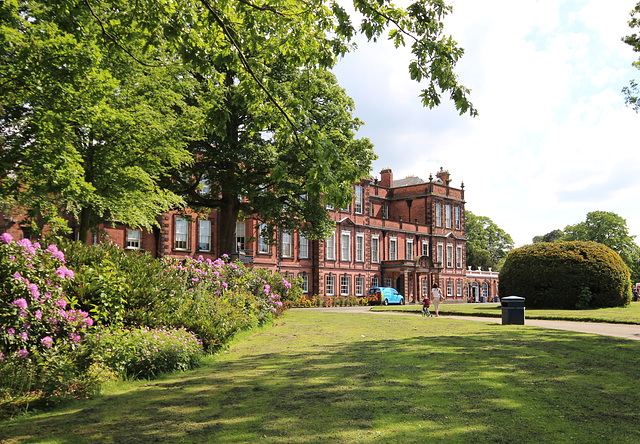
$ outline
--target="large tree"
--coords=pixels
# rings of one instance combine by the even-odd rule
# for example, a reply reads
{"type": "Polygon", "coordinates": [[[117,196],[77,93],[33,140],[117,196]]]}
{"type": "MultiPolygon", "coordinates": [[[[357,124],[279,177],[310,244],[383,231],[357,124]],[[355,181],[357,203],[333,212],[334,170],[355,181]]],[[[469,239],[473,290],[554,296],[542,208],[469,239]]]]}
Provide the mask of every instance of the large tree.
{"type": "MultiPolygon", "coordinates": [[[[447,93],[460,112],[476,113],[452,69],[463,52],[451,38],[442,35],[442,18],[452,9],[439,0],[421,0],[401,9],[386,1],[354,0],[354,7],[363,17],[358,27],[353,25],[351,17],[335,1],[276,0],[268,3],[239,0],[208,1],[127,0],[7,0],[0,11],[3,29],[0,72],[35,70],[35,78],[48,75],[52,66],[57,76],[45,82],[47,95],[40,94],[37,84],[16,88],[23,76],[8,75],[0,100],[14,103],[2,113],[6,172],[12,172],[11,190],[29,190],[35,183],[46,196],[64,196],[58,201],[82,215],[89,208],[86,227],[102,218],[121,220],[134,226],[153,223],[153,213],[181,203],[183,193],[191,204],[222,210],[222,242],[229,236],[241,209],[257,215],[271,226],[300,226],[313,236],[323,236],[329,225],[324,203],[342,206],[350,199],[351,182],[369,173],[372,154],[368,140],[353,140],[359,122],[351,116],[352,104],[327,71],[352,47],[351,40],[359,32],[374,40],[386,33],[398,46],[410,42],[414,57],[409,67],[413,79],[426,82],[421,98],[425,106],[436,106],[447,93]],[[55,125],[45,125],[44,131],[27,132],[22,119],[36,103],[55,125]],[[38,27],[48,30],[65,44],[46,43],[52,50],[44,56],[49,65],[35,61],[38,27]],[[22,173],[21,164],[38,165],[41,178],[36,180],[22,173]],[[195,191],[199,179],[207,179],[213,188],[209,197],[195,191]],[[62,164],[67,171],[63,180],[50,181],[62,164]],[[187,143],[192,167],[184,168],[187,143]],[[13,108],[21,109],[23,114],[14,118],[13,108]],[[90,165],[102,181],[88,173],[90,165]],[[165,180],[173,166],[173,181],[165,180]],[[18,51],[13,43],[22,42],[18,51]]],[[[36,115],[29,121],[36,126],[44,120],[36,115]]],[[[233,248],[225,243],[220,254],[233,248]]]]}
{"type": "Polygon", "coordinates": [[[199,112],[184,102],[192,83],[165,48],[133,45],[126,52],[104,35],[89,10],[79,7],[61,9],[55,2],[7,1],[0,6],[0,104],[0,134],[3,140],[0,158],[2,197],[4,203],[26,210],[31,220],[41,223],[65,223],[59,216],[70,213],[78,221],[81,240],[86,240],[89,229],[104,221],[120,221],[133,226],[149,228],[155,224],[157,214],[183,204],[182,197],[158,185],[159,179],[169,174],[170,169],[191,161],[185,146],[194,129],[189,123],[199,112]]]}
{"type": "Polygon", "coordinates": [[[640,280],[640,249],[635,241],[635,236],[630,235],[627,226],[626,220],[615,213],[603,211],[595,211],[587,214],[585,221],[574,225],[567,226],[564,230],[565,236],[560,240],[567,241],[594,241],[605,245],[619,254],[630,270],[632,279],[636,281],[640,280]]]}
{"type": "Polygon", "coordinates": [[[550,242],[554,242],[558,240],[560,240],[564,237],[564,233],[562,230],[556,229],[544,235],[540,236],[535,236],[533,239],[533,243],[550,242]]]}
{"type": "MultiPolygon", "coordinates": [[[[631,79],[629,87],[622,88],[626,98],[627,104],[633,108],[636,112],[640,111],[640,91],[637,82],[631,79]]],[[[631,18],[628,24],[634,31],[640,27],[640,1],[631,12],[631,18]]],[[[635,52],[640,52],[640,36],[636,31],[634,33],[623,38],[623,41],[631,46],[635,52]]],[[[640,69],[640,58],[632,64],[635,68],[640,69]]]]}
{"type": "Polygon", "coordinates": [[[467,239],[466,246],[466,261],[468,266],[487,268],[491,267],[496,270],[500,269],[509,251],[513,250],[514,244],[510,235],[500,228],[489,218],[485,216],[477,216],[469,210],[465,210],[465,231],[467,239]]]}

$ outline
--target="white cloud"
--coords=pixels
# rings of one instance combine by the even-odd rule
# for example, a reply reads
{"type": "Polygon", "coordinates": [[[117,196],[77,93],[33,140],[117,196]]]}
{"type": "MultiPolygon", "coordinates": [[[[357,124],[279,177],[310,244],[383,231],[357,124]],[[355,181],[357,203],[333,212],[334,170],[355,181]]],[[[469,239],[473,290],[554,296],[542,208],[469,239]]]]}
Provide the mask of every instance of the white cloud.
{"type": "Polygon", "coordinates": [[[626,219],[633,234],[640,234],[640,210],[633,207],[633,198],[640,193],[640,174],[633,171],[640,163],[640,151],[635,148],[635,133],[640,117],[624,106],[621,88],[638,73],[630,67],[636,55],[619,39],[630,31],[626,23],[636,0],[609,2],[602,0],[484,0],[454,0],[454,14],[447,18],[445,29],[466,51],[456,70],[462,83],[472,89],[471,99],[480,111],[479,117],[458,116],[453,105],[445,99],[442,106],[434,110],[423,109],[418,96],[420,87],[408,78],[408,53],[394,50],[389,42],[366,45],[339,65],[337,72],[341,83],[356,102],[358,114],[367,124],[360,135],[371,138],[381,159],[374,164],[374,175],[384,167],[392,167],[396,178],[414,174],[426,178],[443,166],[451,172],[454,185],[465,183],[467,207],[476,213],[490,217],[520,245],[531,241],[532,237],[582,221],[590,210],[614,211],[626,219]]]}

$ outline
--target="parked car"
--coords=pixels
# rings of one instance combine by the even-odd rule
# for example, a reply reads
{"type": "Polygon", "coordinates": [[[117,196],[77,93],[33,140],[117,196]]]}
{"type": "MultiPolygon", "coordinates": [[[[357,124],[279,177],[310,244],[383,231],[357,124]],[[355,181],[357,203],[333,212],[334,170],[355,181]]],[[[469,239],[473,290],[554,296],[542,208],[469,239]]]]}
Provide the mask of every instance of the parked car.
{"type": "Polygon", "coordinates": [[[387,305],[390,303],[395,303],[403,305],[405,304],[404,296],[397,291],[393,288],[389,287],[370,287],[367,297],[368,297],[369,304],[375,303],[383,305],[387,305]]]}

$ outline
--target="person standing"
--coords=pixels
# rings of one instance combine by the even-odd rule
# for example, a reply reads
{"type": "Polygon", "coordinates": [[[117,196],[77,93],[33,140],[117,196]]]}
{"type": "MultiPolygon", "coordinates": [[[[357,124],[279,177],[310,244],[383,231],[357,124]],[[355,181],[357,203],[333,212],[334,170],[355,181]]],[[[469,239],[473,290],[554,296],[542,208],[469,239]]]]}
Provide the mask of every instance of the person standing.
{"type": "Polygon", "coordinates": [[[431,294],[431,299],[433,302],[436,317],[439,317],[439,305],[442,295],[441,291],[438,287],[438,283],[434,283],[432,287],[431,294]]]}

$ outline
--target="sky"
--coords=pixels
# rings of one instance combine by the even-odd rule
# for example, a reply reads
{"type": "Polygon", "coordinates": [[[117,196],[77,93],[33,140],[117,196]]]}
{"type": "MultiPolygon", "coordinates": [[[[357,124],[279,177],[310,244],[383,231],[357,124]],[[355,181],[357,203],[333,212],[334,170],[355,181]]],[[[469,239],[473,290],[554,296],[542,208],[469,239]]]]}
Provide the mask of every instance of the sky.
{"type": "Polygon", "coordinates": [[[640,81],[640,72],[630,64],[640,56],[620,39],[632,32],[627,23],[637,0],[452,0],[453,12],[445,19],[445,34],[452,36],[466,52],[455,68],[461,83],[471,89],[470,99],[478,111],[478,117],[460,116],[446,95],[441,106],[432,110],[422,107],[419,96],[421,85],[409,79],[410,50],[397,50],[384,38],[375,43],[359,42],[358,49],[341,60],[334,70],[341,85],[355,101],[354,114],[365,122],[357,136],[371,139],[379,159],[373,162],[372,175],[378,177],[381,169],[392,168],[395,180],[414,175],[426,180],[442,167],[450,172],[453,186],[458,188],[464,182],[466,208],[479,216],[487,216],[513,238],[516,247],[531,243],[533,237],[582,222],[590,211],[611,211],[626,219],[630,233],[640,243],[640,154],[637,130],[640,126],[640,115],[625,105],[621,90],[634,78],[640,81]]]}

